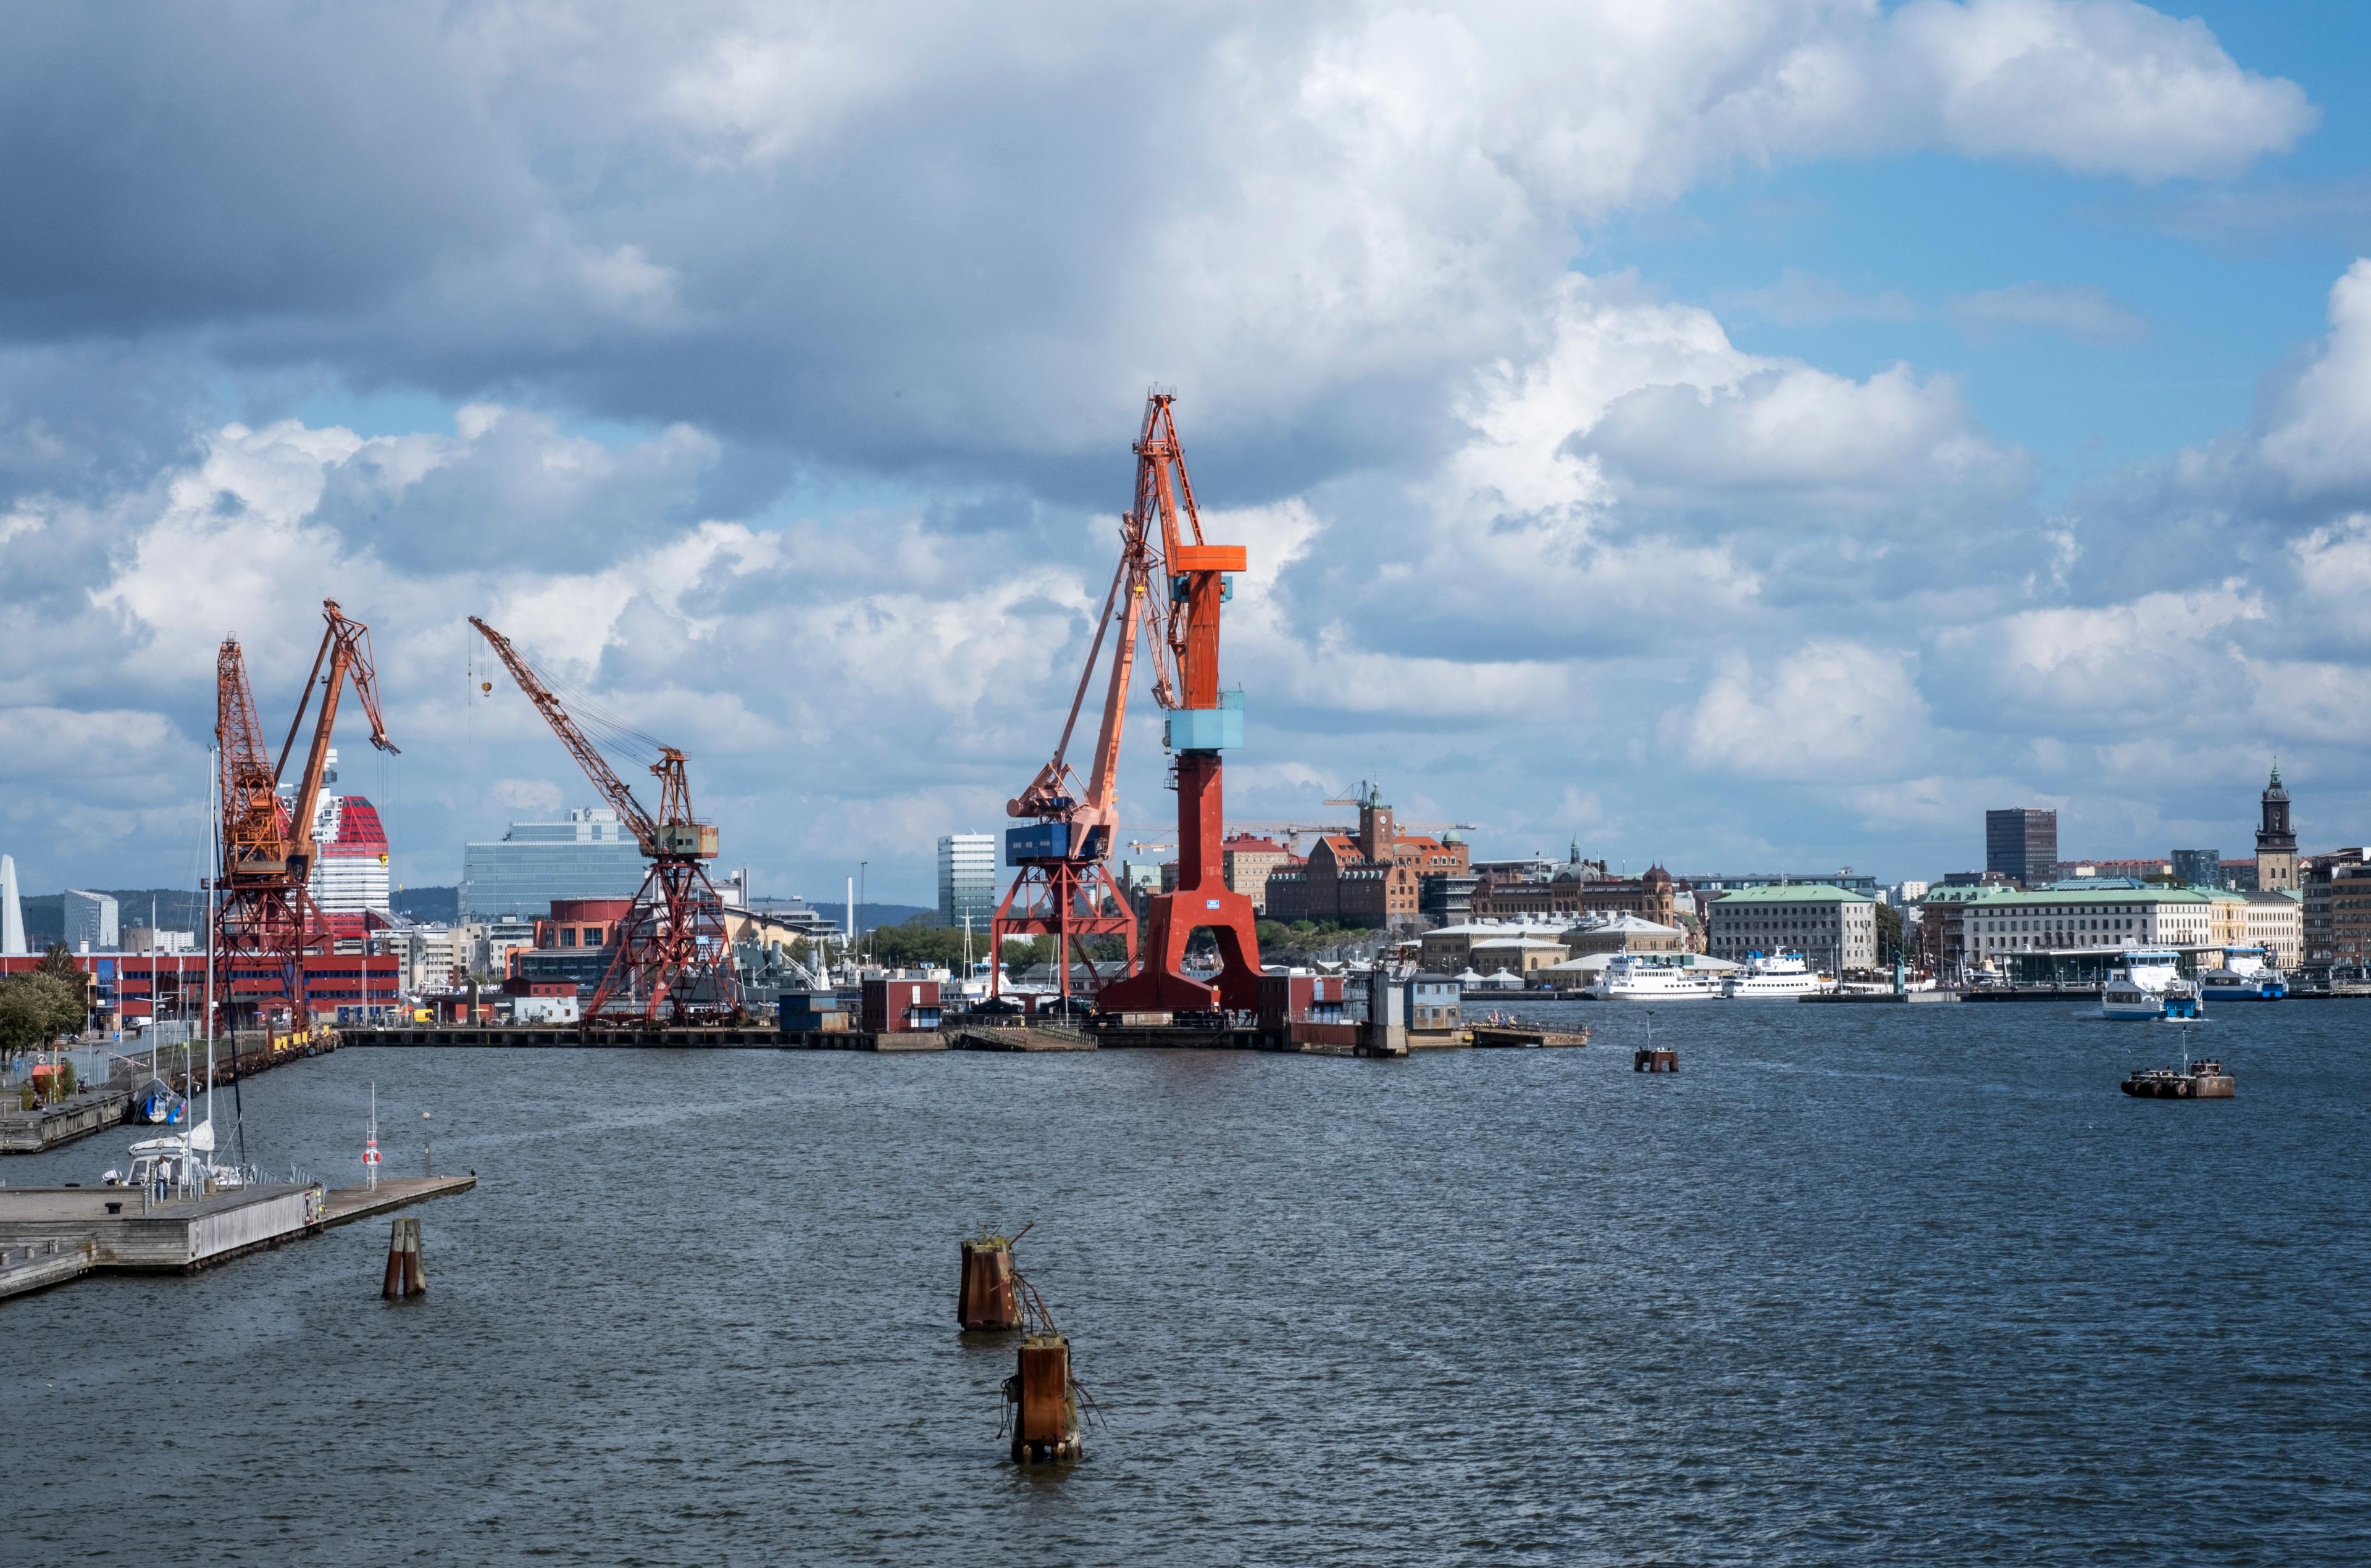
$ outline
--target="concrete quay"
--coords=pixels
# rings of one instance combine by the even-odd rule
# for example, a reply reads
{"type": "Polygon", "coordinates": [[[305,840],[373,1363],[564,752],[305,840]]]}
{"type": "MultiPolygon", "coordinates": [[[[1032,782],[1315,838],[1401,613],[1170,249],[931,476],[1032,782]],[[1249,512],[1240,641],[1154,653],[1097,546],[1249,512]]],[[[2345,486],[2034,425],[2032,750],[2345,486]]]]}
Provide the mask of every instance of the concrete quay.
{"type": "Polygon", "coordinates": [[[265,1183],[153,1204],[141,1189],[114,1186],[0,1190],[0,1300],[50,1287],[99,1270],[152,1273],[191,1273],[257,1251],[422,1201],[471,1189],[477,1179],[470,1175],[383,1180],[376,1186],[325,1191],[317,1184],[265,1183]]]}
{"type": "Polygon", "coordinates": [[[128,1089],[109,1088],[70,1094],[55,1104],[39,1106],[29,1112],[13,1107],[0,1113],[0,1153],[37,1153],[122,1124],[130,1113],[133,1096],[128,1089]]]}

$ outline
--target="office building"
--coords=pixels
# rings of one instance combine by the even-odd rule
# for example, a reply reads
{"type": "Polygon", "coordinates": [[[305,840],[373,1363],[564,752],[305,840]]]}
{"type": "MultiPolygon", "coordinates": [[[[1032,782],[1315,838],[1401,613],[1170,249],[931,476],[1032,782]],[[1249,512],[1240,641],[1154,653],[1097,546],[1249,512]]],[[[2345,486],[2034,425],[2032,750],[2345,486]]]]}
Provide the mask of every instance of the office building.
{"type": "Polygon", "coordinates": [[[110,895],[70,889],[64,895],[64,941],[70,951],[77,952],[114,952],[120,945],[119,910],[117,901],[110,895]]]}
{"type": "Polygon", "coordinates": [[[1877,962],[1875,897],[1831,884],[1774,884],[1729,892],[1710,902],[1706,913],[1708,954],[1739,964],[1755,954],[1799,953],[1810,967],[1830,974],[1873,969],[1877,962]]]}
{"type": "Polygon", "coordinates": [[[2177,849],[2171,852],[2169,860],[2172,875],[2185,885],[2203,888],[2223,887],[2226,885],[2222,868],[2222,858],[2216,849],[2177,849]]]}
{"type": "Polygon", "coordinates": [[[2371,849],[2357,847],[2309,857],[2302,865],[2301,934],[2305,963],[2357,965],[2371,960],[2371,849]]]}
{"type": "Polygon", "coordinates": [[[642,848],[613,811],[607,808],[572,809],[566,822],[513,824],[502,840],[467,844],[458,899],[458,919],[463,925],[510,918],[530,921],[546,914],[554,899],[632,897],[641,888],[647,867],[642,848]]]}
{"type": "Polygon", "coordinates": [[[1986,869],[2022,885],[2039,885],[2054,879],[2058,854],[2056,811],[2018,808],[1985,812],[1986,869]]]}
{"type": "Polygon", "coordinates": [[[943,925],[985,932],[990,924],[999,900],[996,836],[989,834],[954,834],[938,839],[938,912],[943,925]]]}

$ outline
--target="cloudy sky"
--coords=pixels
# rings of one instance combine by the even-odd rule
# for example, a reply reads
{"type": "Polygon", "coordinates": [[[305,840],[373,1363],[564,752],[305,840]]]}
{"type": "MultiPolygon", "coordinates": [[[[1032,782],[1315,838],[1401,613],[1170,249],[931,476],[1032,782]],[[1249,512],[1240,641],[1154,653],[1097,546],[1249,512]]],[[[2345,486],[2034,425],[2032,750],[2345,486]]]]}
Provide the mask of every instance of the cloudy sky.
{"type": "MultiPolygon", "coordinates": [[[[1490,6],[454,4],[13,8],[0,29],[0,837],[30,890],[187,882],[196,871],[216,643],[239,636],[275,731],[302,683],[326,594],[372,624],[397,759],[374,761],[349,730],[344,783],[383,801],[405,883],[454,882],[463,843],[591,795],[466,628],[481,613],[565,678],[692,755],[696,796],[762,891],[832,894],[862,857],[877,896],[929,901],[937,834],[990,828],[1052,745],[1109,572],[1145,388],[1170,385],[1209,534],[1250,547],[1223,659],[1252,721],[1228,777],[1237,816],[1310,821],[1350,781],[1377,776],[1405,818],[1468,822],[1487,853],[1562,847],[1685,870],[1856,867],[1894,879],[1980,864],[1986,806],[2056,804],[2067,853],[2244,852],[2266,766],[2278,754],[2309,847],[2371,837],[2362,704],[2371,637],[2371,110],[2358,89],[2371,27],[2360,6],[2066,0],[1602,0],[1490,6]]],[[[1139,694],[1125,816],[1171,818],[1150,698],[1139,694]]]]}

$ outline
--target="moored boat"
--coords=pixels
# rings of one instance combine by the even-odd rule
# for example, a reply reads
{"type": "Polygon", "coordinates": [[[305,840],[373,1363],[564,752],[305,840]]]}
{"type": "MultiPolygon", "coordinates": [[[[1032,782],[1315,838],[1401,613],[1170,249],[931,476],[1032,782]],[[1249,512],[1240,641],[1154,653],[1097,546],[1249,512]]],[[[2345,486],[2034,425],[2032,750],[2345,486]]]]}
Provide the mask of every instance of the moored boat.
{"type": "Polygon", "coordinates": [[[1726,977],[1721,993],[1728,999],[1794,1000],[1805,996],[1823,994],[1832,986],[1809,967],[1800,952],[1782,952],[1770,955],[1749,954],[1746,968],[1726,977]]]}
{"type": "Polygon", "coordinates": [[[1586,994],[1600,1000],[1650,1001],[1708,999],[1719,995],[1718,985],[1710,974],[1661,955],[1615,954],[1598,981],[1588,988],[1586,994]]]}
{"type": "Polygon", "coordinates": [[[2226,963],[2200,975],[2199,986],[2204,998],[2217,1000],[2271,1000],[2285,998],[2289,992],[2285,975],[2270,965],[2265,950],[2260,947],[2226,948],[2226,963]]]}

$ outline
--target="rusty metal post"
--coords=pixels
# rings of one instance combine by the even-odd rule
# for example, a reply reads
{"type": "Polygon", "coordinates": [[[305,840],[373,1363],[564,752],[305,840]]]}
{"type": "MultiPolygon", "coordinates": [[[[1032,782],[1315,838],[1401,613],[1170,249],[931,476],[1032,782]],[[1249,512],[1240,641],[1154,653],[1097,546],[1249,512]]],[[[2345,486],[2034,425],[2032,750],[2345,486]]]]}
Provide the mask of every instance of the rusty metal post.
{"type": "Polygon", "coordinates": [[[416,1217],[399,1217],[392,1222],[388,1252],[381,1292],[384,1299],[399,1299],[426,1292],[426,1286],[422,1251],[420,1224],[416,1217]]]}
{"type": "Polygon", "coordinates": [[[1056,1332],[1031,1334],[1020,1346],[1018,1372],[1014,1380],[1014,1401],[1018,1407],[1014,1421],[1012,1457],[1015,1463],[1051,1463],[1074,1461],[1083,1457],[1079,1406],[1070,1373],[1070,1350],[1066,1338],[1056,1332]]]}
{"type": "Polygon", "coordinates": [[[1019,1326],[1020,1317],[1014,1285],[1010,1239],[1002,1237],[987,1237],[961,1241],[962,1262],[958,1296],[958,1322],[964,1331],[1006,1331],[1019,1326]]]}

